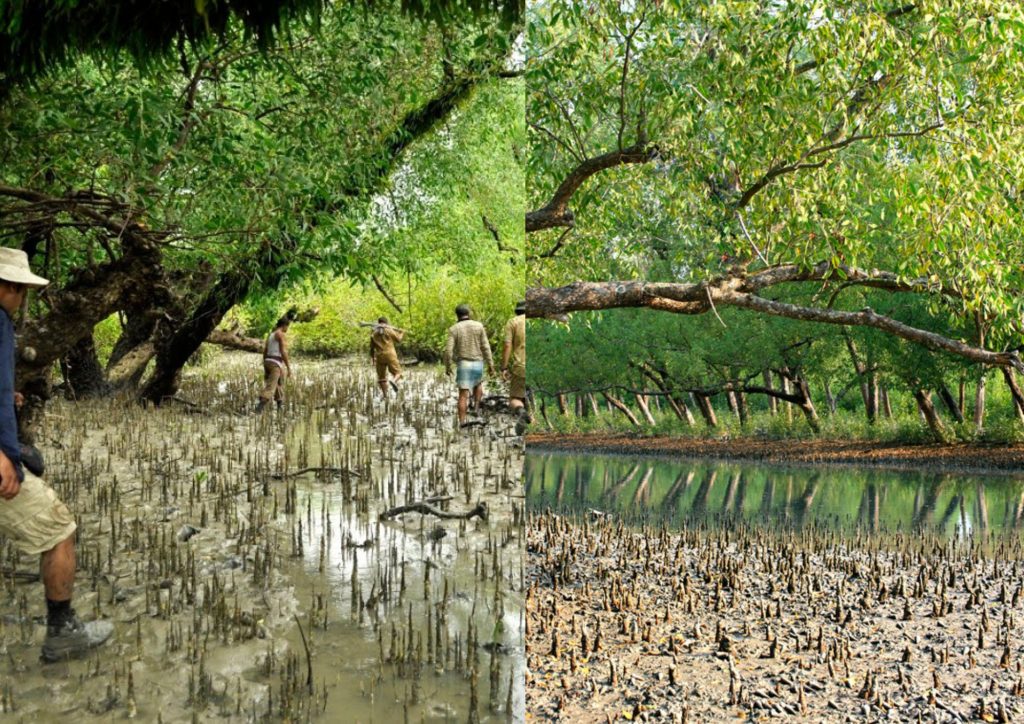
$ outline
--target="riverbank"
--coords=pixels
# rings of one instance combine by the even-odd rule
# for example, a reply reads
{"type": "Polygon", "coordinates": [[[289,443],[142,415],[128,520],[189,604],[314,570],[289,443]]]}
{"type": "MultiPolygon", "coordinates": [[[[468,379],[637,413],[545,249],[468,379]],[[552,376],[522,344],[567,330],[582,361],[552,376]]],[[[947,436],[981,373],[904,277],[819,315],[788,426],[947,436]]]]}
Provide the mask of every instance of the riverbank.
{"type": "Polygon", "coordinates": [[[770,440],[751,438],[646,437],[622,434],[547,434],[535,433],[527,436],[527,449],[534,450],[664,456],[677,458],[749,461],[778,464],[849,465],[905,469],[923,468],[976,474],[993,473],[1024,473],[1024,445],[988,445],[976,443],[942,444],[933,443],[909,444],[839,440],[770,440]]]}

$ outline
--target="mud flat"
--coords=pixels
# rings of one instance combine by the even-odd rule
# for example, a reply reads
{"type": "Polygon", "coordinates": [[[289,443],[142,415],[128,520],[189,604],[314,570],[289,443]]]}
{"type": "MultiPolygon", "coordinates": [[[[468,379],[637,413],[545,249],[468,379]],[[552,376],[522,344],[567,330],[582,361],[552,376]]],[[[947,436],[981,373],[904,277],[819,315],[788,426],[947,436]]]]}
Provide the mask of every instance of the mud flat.
{"type": "Polygon", "coordinates": [[[871,466],[895,469],[928,469],[962,472],[991,472],[1024,473],[1024,445],[981,444],[977,443],[945,444],[932,443],[914,444],[840,440],[767,440],[755,438],[645,437],[625,434],[554,434],[534,433],[527,436],[527,443],[530,449],[618,453],[632,455],[657,455],[677,458],[739,460],[770,463],[871,466]]]}
{"type": "Polygon", "coordinates": [[[527,520],[527,715],[533,719],[580,722],[633,721],[699,722],[799,718],[808,721],[1019,721],[1024,712],[1024,611],[1024,552],[1019,535],[958,539],[921,532],[909,535],[757,527],[740,522],[675,529],[628,526],[620,519],[597,511],[566,516],[538,510],[527,520]]]}
{"type": "Polygon", "coordinates": [[[522,447],[508,416],[487,414],[470,430],[454,430],[454,386],[433,368],[411,368],[399,400],[385,406],[363,361],[298,362],[284,410],[252,414],[260,379],[255,356],[227,353],[189,371],[177,399],[149,411],[128,400],[52,401],[39,441],[48,463],[47,477],[79,519],[76,607],[83,617],[106,616],[116,623],[115,640],[84,659],[45,666],[37,660],[45,628],[37,562],[4,544],[0,551],[0,650],[4,652],[0,712],[11,721],[210,721],[469,722],[523,717],[523,546],[522,447]],[[419,511],[382,515],[396,507],[424,501],[446,515],[461,516],[481,508],[487,517],[441,517],[419,511]]]}

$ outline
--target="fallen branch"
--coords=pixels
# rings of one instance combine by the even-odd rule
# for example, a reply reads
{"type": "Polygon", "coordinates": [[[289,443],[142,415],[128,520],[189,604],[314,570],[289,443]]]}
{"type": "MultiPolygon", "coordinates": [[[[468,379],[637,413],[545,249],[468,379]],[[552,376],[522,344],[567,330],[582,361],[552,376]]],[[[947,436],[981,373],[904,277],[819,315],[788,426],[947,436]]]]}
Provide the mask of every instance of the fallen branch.
{"type": "Polygon", "coordinates": [[[486,503],[480,502],[470,511],[458,513],[441,510],[426,502],[420,501],[406,505],[396,506],[380,514],[380,520],[388,520],[407,512],[416,512],[426,515],[432,515],[444,519],[469,519],[476,517],[486,521],[488,517],[488,511],[486,503]]]}
{"type": "Polygon", "coordinates": [[[233,349],[256,353],[262,353],[264,346],[263,340],[242,335],[237,332],[232,330],[215,329],[206,337],[205,342],[233,349]]]}
{"type": "Polygon", "coordinates": [[[359,477],[359,473],[346,468],[334,467],[306,467],[301,469],[289,472],[279,473],[273,473],[270,475],[271,479],[279,480],[312,472],[326,475],[331,474],[338,475],[347,474],[352,476],[359,477]]]}
{"type": "Polygon", "coordinates": [[[163,401],[170,401],[178,403],[186,407],[186,412],[191,413],[208,414],[207,410],[198,404],[174,395],[162,398],[163,401]]]}

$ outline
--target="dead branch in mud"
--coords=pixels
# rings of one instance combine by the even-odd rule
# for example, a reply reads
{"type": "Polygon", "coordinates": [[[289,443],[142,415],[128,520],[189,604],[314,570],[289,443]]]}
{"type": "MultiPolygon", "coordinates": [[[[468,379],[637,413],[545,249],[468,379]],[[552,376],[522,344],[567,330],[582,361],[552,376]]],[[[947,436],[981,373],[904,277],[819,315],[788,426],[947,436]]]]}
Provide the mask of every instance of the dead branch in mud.
{"type": "Polygon", "coordinates": [[[406,505],[396,506],[380,514],[380,520],[388,520],[407,512],[417,512],[425,515],[429,514],[444,519],[469,519],[476,517],[486,521],[488,517],[488,510],[485,502],[478,502],[474,508],[466,512],[458,513],[440,510],[426,501],[419,501],[406,505]]]}
{"type": "Polygon", "coordinates": [[[306,467],[293,471],[288,471],[281,473],[273,473],[270,475],[271,479],[279,480],[312,472],[323,474],[335,474],[339,475],[346,474],[356,477],[360,477],[359,473],[348,468],[334,467],[306,467]]]}

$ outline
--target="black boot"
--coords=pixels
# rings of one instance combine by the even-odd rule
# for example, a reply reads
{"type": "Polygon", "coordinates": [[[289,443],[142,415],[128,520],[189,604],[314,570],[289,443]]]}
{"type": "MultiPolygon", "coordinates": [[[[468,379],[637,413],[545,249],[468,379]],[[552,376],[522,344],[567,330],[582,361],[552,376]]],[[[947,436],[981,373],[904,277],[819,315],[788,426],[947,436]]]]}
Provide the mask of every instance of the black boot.
{"type": "Polygon", "coordinates": [[[113,633],[114,627],[111,622],[102,620],[83,623],[76,616],[74,610],[69,608],[66,614],[48,622],[47,633],[42,649],[42,659],[47,662],[53,662],[77,656],[104,643],[113,633]]]}

